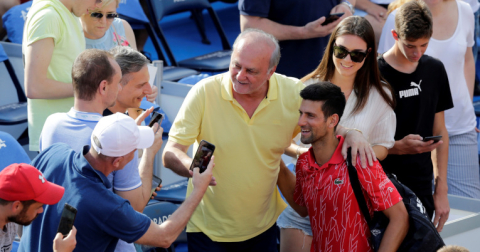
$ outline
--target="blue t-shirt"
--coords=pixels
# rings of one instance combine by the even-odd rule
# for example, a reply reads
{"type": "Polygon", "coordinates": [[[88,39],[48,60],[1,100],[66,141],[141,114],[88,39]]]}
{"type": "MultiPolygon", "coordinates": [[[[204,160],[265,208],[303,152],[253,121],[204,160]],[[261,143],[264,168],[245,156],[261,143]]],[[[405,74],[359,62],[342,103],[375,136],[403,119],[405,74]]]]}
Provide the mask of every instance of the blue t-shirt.
{"type": "MultiPolygon", "coordinates": [[[[323,16],[328,16],[332,8],[339,4],[340,0],[239,0],[238,6],[241,15],[262,17],[284,25],[303,26],[310,22],[314,21],[323,16]]],[[[292,77],[301,78],[315,69],[319,64],[322,58],[330,36],[301,40],[290,40],[280,41],[281,55],[281,59],[276,72],[292,77]]]]}
{"type": "Polygon", "coordinates": [[[83,155],[88,151],[89,147],[85,146],[83,152],[75,152],[67,145],[63,143],[56,143],[42,152],[32,161],[32,165],[41,171],[47,180],[64,187],[66,192],[58,204],[44,206],[44,212],[37,217],[30,225],[25,227],[18,252],[52,251],[52,242],[56,234],[64,204],[68,203],[78,210],[74,224],[78,231],[76,236],[77,244],[74,251],[90,252],[101,251],[113,252],[119,238],[128,242],[134,242],[144,235],[151,224],[151,220],[146,216],[134,210],[128,201],[110,191],[111,185],[106,176],[92,167],[83,155]]]}
{"type": "Polygon", "coordinates": [[[20,144],[9,134],[5,132],[0,131],[0,171],[6,167],[14,163],[30,163],[30,159],[20,144]]]}
{"type": "MultiPolygon", "coordinates": [[[[79,112],[72,108],[68,113],[56,113],[49,116],[44,125],[40,138],[39,150],[41,152],[50,146],[55,143],[67,143],[74,151],[78,152],[82,151],[83,146],[90,145],[90,141],[92,132],[98,122],[103,116],[97,113],[79,112]]],[[[126,165],[122,170],[116,171],[108,175],[108,178],[113,187],[117,191],[129,191],[137,188],[142,185],[138,169],[138,152],[136,152],[133,160],[126,165]]]]}

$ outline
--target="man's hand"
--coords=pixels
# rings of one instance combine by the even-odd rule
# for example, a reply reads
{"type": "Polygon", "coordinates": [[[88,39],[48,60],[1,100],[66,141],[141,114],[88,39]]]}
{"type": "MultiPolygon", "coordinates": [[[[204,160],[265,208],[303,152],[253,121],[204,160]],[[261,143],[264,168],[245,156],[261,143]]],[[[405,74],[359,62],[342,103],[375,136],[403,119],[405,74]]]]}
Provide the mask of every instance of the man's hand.
{"type": "Polygon", "coordinates": [[[433,195],[435,211],[434,214],[434,219],[433,223],[435,227],[436,227],[438,232],[441,232],[445,223],[448,220],[450,209],[447,193],[448,189],[444,187],[443,188],[439,188],[440,186],[438,180],[437,182],[435,190],[435,191],[433,195]]]}
{"type": "Polygon", "coordinates": [[[339,4],[335,6],[335,7],[331,9],[330,14],[339,13],[344,13],[344,15],[342,15],[341,19],[343,19],[347,17],[352,16],[352,13],[349,7],[345,4],[339,4]]]}
{"type": "Polygon", "coordinates": [[[150,108],[146,110],[139,115],[135,120],[138,126],[140,126],[143,121],[144,121],[146,117],[152,113],[154,109],[155,108],[151,107],[150,108]]]}
{"type": "Polygon", "coordinates": [[[70,252],[74,250],[76,246],[76,235],[77,231],[75,227],[73,226],[71,231],[69,233],[64,239],[62,233],[57,233],[53,241],[53,251],[56,252],[70,252]]]}
{"type": "Polygon", "coordinates": [[[157,195],[157,191],[160,191],[163,186],[164,185],[159,185],[161,186],[156,187],[154,192],[153,193],[151,197],[151,199],[154,199],[157,195]]]}
{"type": "MultiPolygon", "coordinates": [[[[214,157],[213,155],[208,165],[206,170],[199,176],[201,176],[208,170],[211,165],[213,169],[214,165],[215,167],[214,161],[214,157]]],[[[194,178],[195,170],[199,175],[200,173],[199,171],[200,169],[197,167],[194,167],[193,171],[189,169],[190,177],[194,178]],[[199,170],[196,170],[197,168],[199,170]]],[[[209,185],[214,186],[217,184],[216,181],[215,177],[212,175],[210,180],[209,185]]],[[[195,187],[195,182],[194,185],[195,187]]]]}
{"type": "Polygon", "coordinates": [[[372,4],[368,6],[365,10],[368,14],[375,18],[377,21],[382,23],[385,22],[385,21],[387,17],[387,9],[386,9],[379,5],[372,3],[372,4]]]}
{"type": "Polygon", "coordinates": [[[146,95],[147,102],[148,101],[153,103],[157,97],[158,93],[158,89],[154,84],[152,87],[152,93],[146,95]]]}
{"type": "Polygon", "coordinates": [[[194,189],[198,189],[197,188],[201,190],[206,191],[207,187],[210,186],[214,186],[217,184],[215,179],[212,174],[212,170],[215,165],[214,161],[214,157],[213,155],[208,165],[206,170],[202,173],[200,173],[200,169],[198,167],[194,167],[193,171],[189,171],[192,177],[194,189]]]}
{"type": "Polygon", "coordinates": [[[396,141],[394,146],[389,152],[389,154],[405,155],[406,154],[418,154],[432,151],[444,142],[441,140],[436,143],[432,140],[426,142],[422,141],[423,138],[419,135],[413,134],[409,134],[402,139],[398,141],[396,141]]]}
{"type": "Polygon", "coordinates": [[[314,21],[307,23],[303,28],[303,35],[304,39],[307,39],[319,37],[323,37],[327,36],[331,34],[338,23],[343,19],[345,15],[344,15],[332,23],[331,23],[324,26],[321,25],[325,22],[326,17],[321,17],[318,19],[314,21]]]}
{"type": "Polygon", "coordinates": [[[347,157],[347,149],[351,146],[352,156],[352,160],[357,160],[357,152],[360,156],[361,164],[362,168],[367,168],[367,159],[369,166],[373,166],[373,161],[377,161],[376,156],[370,144],[361,133],[355,130],[349,130],[345,137],[344,143],[342,147],[342,154],[345,160],[347,157]]]}

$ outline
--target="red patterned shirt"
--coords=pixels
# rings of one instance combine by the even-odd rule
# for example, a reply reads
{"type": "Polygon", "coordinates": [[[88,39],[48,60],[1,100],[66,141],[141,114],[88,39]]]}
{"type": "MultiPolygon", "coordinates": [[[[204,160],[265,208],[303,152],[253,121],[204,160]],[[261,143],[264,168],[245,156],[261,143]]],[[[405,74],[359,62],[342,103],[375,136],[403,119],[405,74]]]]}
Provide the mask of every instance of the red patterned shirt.
{"type": "MultiPolygon", "coordinates": [[[[347,166],[341,152],[344,139],[338,135],[340,142],[330,160],[321,167],[316,163],[312,148],[298,158],[296,169],[296,185],[294,195],[295,203],[307,207],[313,233],[312,252],[327,252],[372,251],[369,241],[370,234],[368,226],[360,210],[350,183],[347,166]]],[[[358,158],[356,164],[360,182],[371,214],[375,211],[382,211],[389,208],[402,200],[397,190],[385,174],[378,161],[371,167],[362,169],[358,158]]]]}

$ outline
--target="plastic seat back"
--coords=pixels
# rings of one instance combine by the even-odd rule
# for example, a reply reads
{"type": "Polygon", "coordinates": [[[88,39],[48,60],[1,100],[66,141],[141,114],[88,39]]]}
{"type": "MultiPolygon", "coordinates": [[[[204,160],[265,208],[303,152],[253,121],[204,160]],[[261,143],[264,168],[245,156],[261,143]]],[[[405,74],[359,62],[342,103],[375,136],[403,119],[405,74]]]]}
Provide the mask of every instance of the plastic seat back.
{"type": "Polygon", "coordinates": [[[173,66],[180,66],[195,69],[201,71],[219,72],[228,70],[231,54],[231,48],[224,30],[220,23],[218,16],[207,0],[186,0],[182,1],[174,0],[147,0],[150,10],[151,22],[155,32],[167,54],[169,60],[173,66]],[[173,54],[162,30],[159,24],[160,20],[167,15],[179,12],[191,11],[193,13],[204,10],[206,9],[214,24],[216,30],[220,38],[223,50],[195,57],[177,62],[173,54]]]}
{"type": "Polygon", "coordinates": [[[23,36],[23,29],[27,14],[32,4],[32,1],[29,1],[22,4],[13,7],[6,12],[2,17],[3,23],[4,28],[6,29],[8,38],[11,42],[21,44],[23,36]]]}

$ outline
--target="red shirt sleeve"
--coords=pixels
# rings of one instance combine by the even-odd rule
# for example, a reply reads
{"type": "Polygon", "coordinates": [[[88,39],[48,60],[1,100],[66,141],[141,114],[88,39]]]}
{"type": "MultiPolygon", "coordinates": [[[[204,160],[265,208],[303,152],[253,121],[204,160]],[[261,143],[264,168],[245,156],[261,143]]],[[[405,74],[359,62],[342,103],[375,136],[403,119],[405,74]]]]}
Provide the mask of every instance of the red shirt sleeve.
{"type": "Polygon", "coordinates": [[[386,175],[382,167],[378,161],[374,162],[373,167],[361,168],[360,161],[358,157],[356,167],[360,183],[363,188],[367,201],[369,200],[373,211],[382,211],[388,209],[402,200],[402,198],[398,192],[396,188],[390,180],[386,175]]]}

